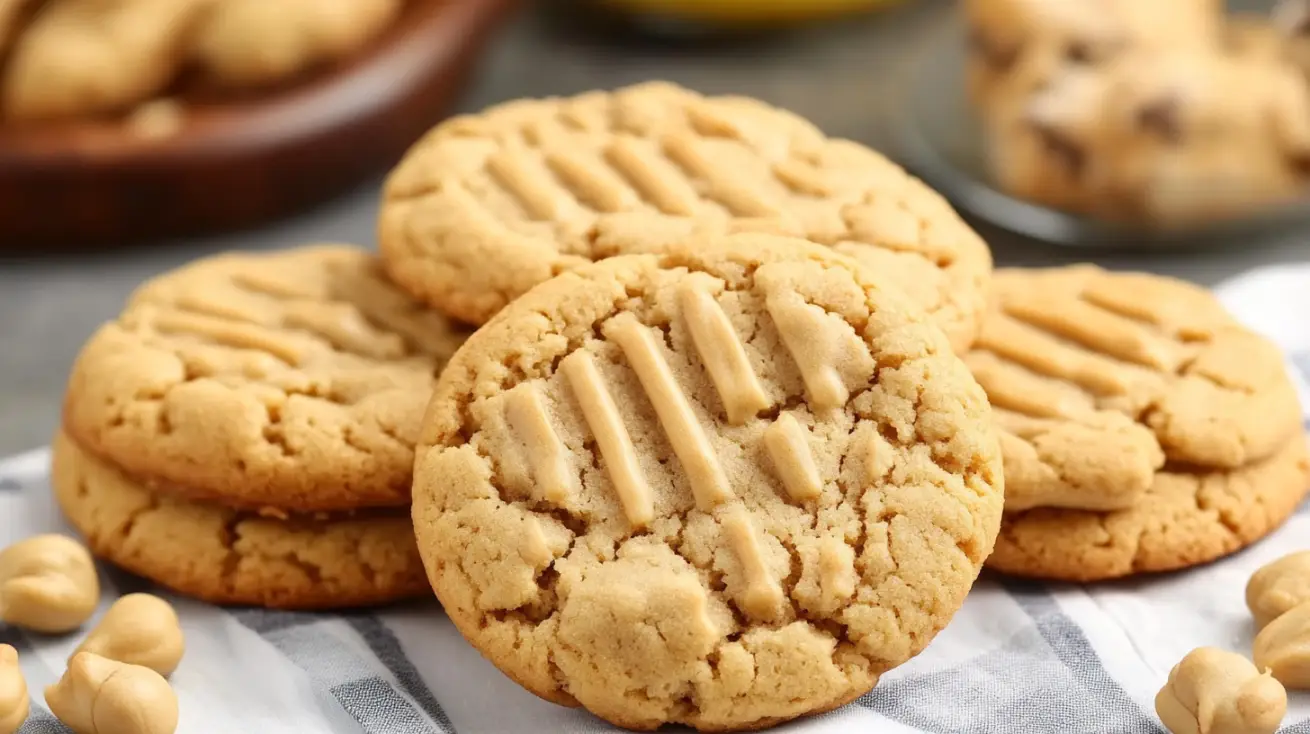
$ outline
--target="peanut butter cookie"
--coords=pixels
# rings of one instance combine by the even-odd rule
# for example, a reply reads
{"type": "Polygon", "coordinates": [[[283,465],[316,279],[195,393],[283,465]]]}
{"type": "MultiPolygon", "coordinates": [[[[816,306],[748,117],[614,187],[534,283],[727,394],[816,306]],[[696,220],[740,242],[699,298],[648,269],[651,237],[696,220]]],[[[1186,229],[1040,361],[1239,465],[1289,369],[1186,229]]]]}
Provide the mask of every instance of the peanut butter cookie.
{"type": "Polygon", "coordinates": [[[1297,433],[1276,454],[1245,467],[1230,470],[1194,471],[1168,469],[1157,474],[1151,486],[1133,507],[1109,513],[1044,508],[1018,513],[1007,513],[993,554],[987,559],[987,567],[1015,575],[1082,582],[1110,579],[1140,573],[1176,570],[1205,563],[1237,551],[1278,528],[1294,511],[1310,487],[1310,468],[1305,437],[1297,433]]]}
{"type": "Polygon", "coordinates": [[[4,111],[10,118],[37,119],[116,112],[128,109],[167,86],[180,68],[185,54],[183,46],[188,29],[210,0],[61,0],[45,4],[29,25],[17,38],[3,80],[4,111]]]}
{"type": "Polygon", "coordinates": [[[413,510],[420,551],[437,594],[463,635],[512,678],[544,699],[585,708],[620,726],[646,730],[674,721],[708,731],[753,728],[836,707],[872,689],[881,674],[918,653],[955,614],[991,547],[1003,503],[1000,455],[985,396],[922,309],[852,260],[804,240],[745,234],[676,244],[661,254],[619,256],[566,273],[531,290],[471,337],[439,379],[418,451],[413,510]]]}
{"type": "Polygon", "coordinates": [[[379,226],[380,247],[390,273],[402,287],[456,318],[479,324],[534,285],[564,271],[615,255],[655,251],[692,234],[752,230],[808,237],[891,274],[943,328],[955,349],[964,350],[974,338],[991,267],[989,249],[940,196],[879,154],[853,142],[828,138],[806,120],[756,100],[739,97],[707,97],[664,82],[571,97],[515,101],[442,123],[413,147],[387,181],[379,226]]]}
{"type": "Polygon", "coordinates": [[[150,490],[246,508],[274,507],[307,512],[408,505],[414,445],[436,372],[466,335],[437,313],[417,305],[386,280],[374,255],[345,245],[324,245],[266,254],[229,254],[202,260],[149,282],[135,292],[123,313],[92,336],[73,367],[64,408],[65,428],[84,448],[116,466],[150,490]]]}
{"type": "Polygon", "coordinates": [[[1002,269],[994,276],[994,307],[986,317],[976,346],[963,358],[988,395],[1003,436],[1006,469],[1007,511],[1049,506],[1096,510],[1130,507],[1146,491],[1165,459],[1206,468],[1235,469],[1273,455],[1300,433],[1301,411],[1281,353],[1274,344],[1238,324],[1208,291],[1177,280],[1139,273],[1113,273],[1087,265],[1048,269],[1002,269]]]}
{"type": "Polygon", "coordinates": [[[403,510],[384,510],[351,514],[271,517],[152,493],[111,465],[80,448],[62,431],[53,441],[52,482],[57,502],[97,556],[183,594],[214,603],[309,609],[359,606],[430,594],[408,519],[403,510]]]}
{"type": "Polygon", "coordinates": [[[403,0],[225,0],[212,6],[199,23],[191,38],[192,58],[219,84],[242,87],[267,85],[289,79],[318,66],[340,60],[356,52],[391,24],[403,6],[403,0]]]}

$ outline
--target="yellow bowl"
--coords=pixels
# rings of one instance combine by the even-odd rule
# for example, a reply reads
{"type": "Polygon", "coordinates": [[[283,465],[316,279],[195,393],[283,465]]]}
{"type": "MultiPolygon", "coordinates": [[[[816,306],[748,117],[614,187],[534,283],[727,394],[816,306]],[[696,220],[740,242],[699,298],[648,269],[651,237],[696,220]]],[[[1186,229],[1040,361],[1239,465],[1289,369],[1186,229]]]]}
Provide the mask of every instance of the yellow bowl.
{"type": "Polygon", "coordinates": [[[735,25],[755,25],[805,21],[863,11],[894,4],[902,0],[602,0],[603,4],[623,10],[685,20],[735,25]]]}

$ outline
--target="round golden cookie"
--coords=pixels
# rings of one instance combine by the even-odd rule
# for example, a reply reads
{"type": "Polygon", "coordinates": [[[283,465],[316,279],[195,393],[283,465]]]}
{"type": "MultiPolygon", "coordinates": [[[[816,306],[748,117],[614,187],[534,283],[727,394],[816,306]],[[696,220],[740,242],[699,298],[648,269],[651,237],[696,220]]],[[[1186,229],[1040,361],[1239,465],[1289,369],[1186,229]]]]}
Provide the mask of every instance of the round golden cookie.
{"type": "Polygon", "coordinates": [[[1001,269],[994,275],[994,307],[984,319],[978,342],[963,358],[988,395],[1001,430],[1006,466],[1007,511],[1055,505],[1083,509],[1121,509],[1135,503],[1167,460],[1205,468],[1234,469],[1271,456],[1301,431],[1301,410],[1281,352],[1273,343],[1240,325],[1207,290],[1171,278],[1138,273],[1114,273],[1088,265],[1048,269],[1001,269]]]}
{"type": "Polygon", "coordinates": [[[277,518],[154,494],[112,466],[85,451],[61,431],[53,440],[52,485],[59,506],[96,555],[179,593],[213,603],[304,609],[343,608],[377,604],[430,594],[407,515],[401,510],[381,510],[351,515],[277,518]]]}
{"type": "Polygon", "coordinates": [[[1151,487],[1132,508],[1106,513],[1046,508],[1006,514],[994,552],[987,560],[987,567],[1014,575],[1081,582],[1104,580],[1141,573],[1177,570],[1209,562],[1246,547],[1281,526],[1304,498],[1310,485],[1310,469],[1305,436],[1297,434],[1273,455],[1248,466],[1227,471],[1165,470],[1156,475],[1151,487]]]}
{"type": "Polygon", "coordinates": [[[658,254],[620,256],[561,275],[531,290],[470,338],[441,376],[428,412],[415,468],[414,525],[431,583],[462,634],[508,675],[544,699],[584,707],[619,726],[646,730],[673,721],[712,731],[758,727],[835,707],[873,688],[881,674],[918,653],[957,611],[992,545],[1003,501],[999,450],[984,395],[924,312],[857,263],[807,241],[759,234],[684,242],[658,254]]]}
{"type": "Polygon", "coordinates": [[[707,97],[668,83],[650,83],[574,97],[516,101],[442,123],[415,145],[387,180],[379,224],[379,242],[390,273],[407,290],[458,319],[480,324],[536,284],[562,272],[615,255],[656,251],[693,233],[750,230],[802,236],[833,247],[893,276],[931,314],[959,351],[973,341],[992,263],[988,248],[939,195],[876,152],[849,141],[828,138],[806,120],[759,101],[738,96],[707,97]]]}
{"type": "Polygon", "coordinates": [[[265,254],[228,254],[202,260],[151,281],[135,292],[121,316],[101,328],[85,345],[73,368],[64,405],[64,429],[81,444],[152,490],[240,507],[273,507],[302,511],[331,511],[408,504],[414,444],[436,372],[466,336],[442,316],[417,305],[387,281],[374,254],[344,245],[323,245],[265,254]]]}

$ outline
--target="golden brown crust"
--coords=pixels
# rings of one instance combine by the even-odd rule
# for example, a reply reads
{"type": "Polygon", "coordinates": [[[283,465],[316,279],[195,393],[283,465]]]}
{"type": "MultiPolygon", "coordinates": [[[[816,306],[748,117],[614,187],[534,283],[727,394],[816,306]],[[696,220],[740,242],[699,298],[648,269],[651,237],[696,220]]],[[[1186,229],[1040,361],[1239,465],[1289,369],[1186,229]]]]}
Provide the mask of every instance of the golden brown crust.
{"type": "Polygon", "coordinates": [[[1172,470],[1162,471],[1136,506],[1109,514],[1045,508],[1005,516],[1001,534],[986,566],[1014,575],[1082,582],[1105,580],[1141,573],[1175,570],[1206,563],[1243,548],[1276,529],[1293,513],[1310,488],[1310,462],[1307,458],[1306,438],[1298,433],[1276,454],[1250,466],[1230,471],[1192,472],[1172,470]]]}
{"type": "Polygon", "coordinates": [[[574,97],[515,101],[443,123],[415,145],[388,179],[379,224],[379,243],[390,273],[405,289],[459,319],[480,324],[529,288],[555,275],[613,255],[655,251],[698,230],[721,232],[757,229],[808,237],[896,275],[918,303],[930,312],[959,351],[973,341],[992,263],[988,248],[940,196],[881,155],[852,142],[827,138],[805,119],[755,100],[738,97],[706,97],[668,83],[652,83],[574,97]]]}
{"type": "Polygon", "coordinates": [[[999,450],[983,394],[923,312],[856,262],[807,241],[760,235],[688,240],[657,255],[618,256],[559,276],[532,289],[469,339],[442,375],[427,415],[415,469],[414,522],[431,583],[460,632],[515,681],[549,701],[578,704],[621,726],[646,729],[677,721],[708,731],[756,728],[835,707],[872,688],[881,673],[918,653],[957,610],[991,545],[1002,502],[999,450]]]}
{"type": "Polygon", "coordinates": [[[61,431],[53,440],[52,485],[59,506],[96,555],[182,594],[213,603],[301,609],[348,608],[429,595],[408,519],[402,511],[377,511],[350,517],[333,515],[279,519],[152,494],[113,467],[85,451],[61,431]]]}
{"type": "Polygon", "coordinates": [[[99,330],[84,347],[73,368],[64,407],[65,429],[82,445],[153,490],[248,508],[273,507],[304,511],[350,510],[368,506],[403,506],[408,503],[414,444],[435,373],[466,334],[440,315],[419,306],[385,280],[374,256],[353,247],[326,245],[269,254],[228,254],[200,261],[145,284],[132,297],[123,314],[99,330]]]}
{"type": "Polygon", "coordinates": [[[1004,269],[995,273],[995,306],[984,321],[980,339],[964,360],[987,393],[1004,434],[1008,511],[1044,506],[1107,510],[1128,508],[1144,493],[1166,460],[1202,467],[1231,470],[1269,457],[1300,432],[1300,408],[1282,356],[1276,346],[1237,323],[1208,291],[1174,279],[1137,273],[1111,273],[1090,265],[1038,270],[1004,269]]]}

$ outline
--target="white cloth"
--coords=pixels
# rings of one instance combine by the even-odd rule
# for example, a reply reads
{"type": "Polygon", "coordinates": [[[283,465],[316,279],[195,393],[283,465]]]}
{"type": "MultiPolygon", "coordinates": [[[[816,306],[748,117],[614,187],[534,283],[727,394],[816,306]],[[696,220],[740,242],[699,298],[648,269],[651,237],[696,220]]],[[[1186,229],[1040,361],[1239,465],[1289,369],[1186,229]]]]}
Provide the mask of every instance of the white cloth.
{"type": "MultiPolygon", "coordinates": [[[[1171,668],[1192,647],[1213,645],[1249,654],[1253,630],[1242,596],[1247,577],[1260,565],[1291,550],[1310,548],[1309,503],[1275,535],[1218,563],[1176,574],[1086,587],[1037,584],[984,577],[948,628],[920,656],[888,674],[873,693],[833,713],[783,726],[778,731],[833,734],[855,732],[1160,734],[1152,700],[1171,668]]],[[[189,650],[173,681],[181,703],[180,734],[346,734],[497,734],[513,732],[600,732],[614,729],[585,713],[548,704],[521,690],[466,644],[435,602],[351,615],[321,615],[253,610],[226,610],[167,595],[179,607],[189,650]]],[[[1310,371],[1310,268],[1256,271],[1224,285],[1218,292],[1239,318],[1287,347],[1292,363],[1310,371]]],[[[45,450],[0,462],[0,543],[7,544],[39,531],[70,532],[49,498],[45,450]]],[[[42,638],[0,625],[0,641],[18,646],[32,694],[32,716],[21,734],[67,731],[46,710],[40,693],[60,675],[77,638],[42,638]]],[[[1310,693],[1293,693],[1283,734],[1310,734],[1310,693]]],[[[148,588],[141,580],[104,567],[105,607],[120,593],[148,588]]]]}

